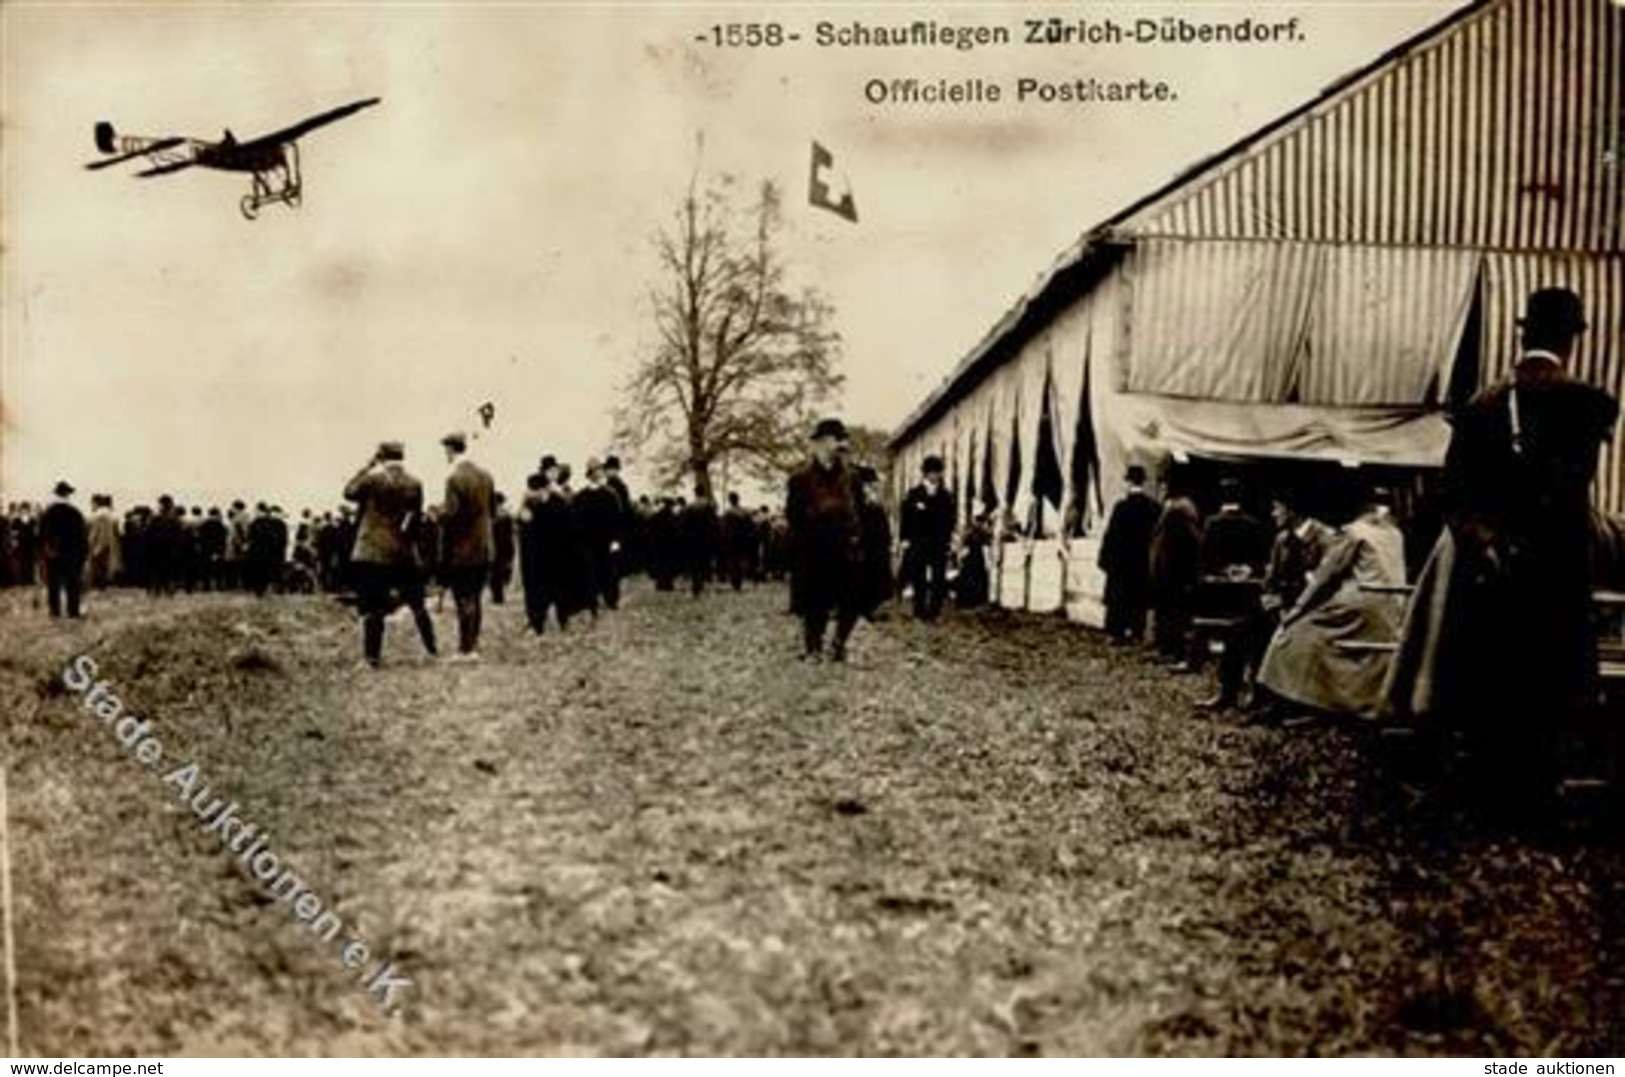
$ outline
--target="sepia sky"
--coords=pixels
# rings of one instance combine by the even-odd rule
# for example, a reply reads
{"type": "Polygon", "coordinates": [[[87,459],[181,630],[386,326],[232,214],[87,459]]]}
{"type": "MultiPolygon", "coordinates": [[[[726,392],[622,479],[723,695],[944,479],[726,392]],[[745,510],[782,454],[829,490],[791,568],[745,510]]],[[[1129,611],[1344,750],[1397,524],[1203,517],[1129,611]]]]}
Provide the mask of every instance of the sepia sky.
{"type": "Polygon", "coordinates": [[[381,437],[407,441],[410,467],[436,487],[444,469],[435,442],[446,429],[476,426],[474,408],[491,399],[499,415],[476,449],[510,491],[544,450],[577,462],[604,449],[617,390],[649,336],[644,290],[655,265],[648,237],[674,210],[693,167],[779,181],[785,187],[792,273],[831,296],[844,345],[847,419],[892,428],[1082,230],[1456,8],[1461,0],[1257,2],[1251,4],[827,5],[150,5],[0,4],[0,165],[4,282],[0,471],[6,500],[42,498],[59,476],[128,501],[171,490],[187,501],[264,497],[325,508],[381,437]],[[1021,28],[1024,15],[1126,20],[1171,14],[1208,19],[1299,17],[1306,40],[1299,45],[841,50],[811,44],[816,22],[894,24],[920,18],[1021,28]],[[121,133],[247,139],[368,95],[384,103],[303,139],[304,206],[267,206],[252,224],[237,212],[247,176],[196,169],[152,180],[131,178],[140,162],[90,173],[93,123],[109,119],[121,133]],[[1181,96],[1167,105],[871,106],[862,95],[867,78],[981,78],[1011,86],[1018,76],[1169,79],[1181,96]],[[857,195],[858,225],[805,206],[810,139],[830,147],[857,195]],[[717,22],[772,18],[803,31],[799,45],[757,50],[716,49],[693,40],[717,22]]]}

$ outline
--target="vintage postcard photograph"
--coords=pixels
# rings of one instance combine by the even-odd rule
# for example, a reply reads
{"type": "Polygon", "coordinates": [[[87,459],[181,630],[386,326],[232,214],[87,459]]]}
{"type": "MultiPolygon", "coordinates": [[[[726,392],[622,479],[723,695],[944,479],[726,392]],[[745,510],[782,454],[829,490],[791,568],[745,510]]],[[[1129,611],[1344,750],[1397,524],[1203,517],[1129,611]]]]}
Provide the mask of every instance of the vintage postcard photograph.
{"type": "Polygon", "coordinates": [[[1625,1047],[1625,4],[1615,0],[1069,0],[1062,2],[3,1],[0,10],[0,952],[11,1073],[156,1073],[187,1058],[806,1057],[1417,1058],[1495,1073],[1609,1074],[1625,1047]]]}

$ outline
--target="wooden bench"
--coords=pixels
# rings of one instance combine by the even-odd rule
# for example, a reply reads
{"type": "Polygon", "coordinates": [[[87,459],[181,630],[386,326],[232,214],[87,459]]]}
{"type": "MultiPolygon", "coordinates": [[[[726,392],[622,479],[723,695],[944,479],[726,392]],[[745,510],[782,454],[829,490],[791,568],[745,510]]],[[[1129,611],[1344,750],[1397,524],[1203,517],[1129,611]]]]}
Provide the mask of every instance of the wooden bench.
{"type": "Polygon", "coordinates": [[[1380,641],[1340,640],[1333,643],[1335,649],[1349,653],[1372,653],[1391,654],[1396,652],[1398,648],[1398,641],[1380,641]]]}
{"type": "Polygon", "coordinates": [[[1383,595],[1394,595],[1409,597],[1415,592],[1415,586],[1408,584],[1359,584],[1359,590],[1364,593],[1383,595]]]}

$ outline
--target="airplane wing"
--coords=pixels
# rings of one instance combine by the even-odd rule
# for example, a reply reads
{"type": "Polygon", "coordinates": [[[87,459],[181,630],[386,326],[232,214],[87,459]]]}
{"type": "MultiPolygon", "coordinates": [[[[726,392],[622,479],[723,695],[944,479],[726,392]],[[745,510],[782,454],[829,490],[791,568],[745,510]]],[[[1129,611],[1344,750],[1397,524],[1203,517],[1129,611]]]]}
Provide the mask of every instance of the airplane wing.
{"type": "Polygon", "coordinates": [[[84,168],[91,170],[98,170],[153,153],[171,149],[187,143],[188,139],[181,137],[159,139],[141,149],[87,163],[84,168]]]}
{"type": "Polygon", "coordinates": [[[256,138],[249,142],[241,144],[241,148],[253,147],[265,144],[280,144],[293,141],[314,130],[343,118],[380,102],[381,98],[374,97],[350,103],[309,118],[281,130],[256,138]]]}
{"type": "Polygon", "coordinates": [[[146,178],[168,174],[192,167],[197,163],[193,158],[156,166],[136,173],[135,177],[146,178]]]}

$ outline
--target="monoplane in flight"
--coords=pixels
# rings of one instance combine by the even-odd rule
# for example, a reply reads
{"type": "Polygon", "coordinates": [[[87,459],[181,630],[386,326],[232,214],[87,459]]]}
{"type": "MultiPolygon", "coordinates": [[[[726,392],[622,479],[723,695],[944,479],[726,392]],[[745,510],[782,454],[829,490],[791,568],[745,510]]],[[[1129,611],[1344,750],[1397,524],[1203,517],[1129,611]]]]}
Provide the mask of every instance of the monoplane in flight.
{"type": "Polygon", "coordinates": [[[242,214],[252,221],[264,205],[280,201],[291,208],[300,205],[302,188],[297,140],[308,133],[380,102],[381,98],[368,98],[327,111],[275,132],[246,141],[239,141],[228,128],[219,142],[183,137],[147,137],[116,134],[112,124],[105,121],[95,124],[95,145],[106,157],[86,164],[87,169],[97,170],[142,157],[150,161],[152,166],[134,174],[143,178],[159,176],[194,167],[252,174],[252,190],[239,201],[242,214]]]}

